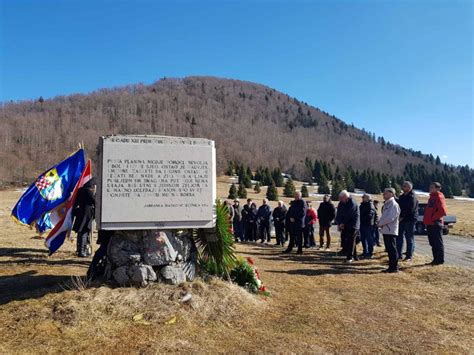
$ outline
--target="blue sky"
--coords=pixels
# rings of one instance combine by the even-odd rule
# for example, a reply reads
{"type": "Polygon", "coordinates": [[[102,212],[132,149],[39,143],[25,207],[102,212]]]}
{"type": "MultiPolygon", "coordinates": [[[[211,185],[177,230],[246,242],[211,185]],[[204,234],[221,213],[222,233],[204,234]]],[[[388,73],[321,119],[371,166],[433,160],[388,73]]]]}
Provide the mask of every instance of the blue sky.
{"type": "Polygon", "coordinates": [[[195,1],[40,1],[0,0],[0,101],[19,100],[75,93],[139,82],[150,83],[162,77],[182,77],[190,75],[208,75],[252,81],[267,85],[329,112],[346,121],[385,137],[389,141],[439,156],[446,162],[474,166],[473,131],[473,6],[471,1],[226,1],[215,2],[195,1]]]}

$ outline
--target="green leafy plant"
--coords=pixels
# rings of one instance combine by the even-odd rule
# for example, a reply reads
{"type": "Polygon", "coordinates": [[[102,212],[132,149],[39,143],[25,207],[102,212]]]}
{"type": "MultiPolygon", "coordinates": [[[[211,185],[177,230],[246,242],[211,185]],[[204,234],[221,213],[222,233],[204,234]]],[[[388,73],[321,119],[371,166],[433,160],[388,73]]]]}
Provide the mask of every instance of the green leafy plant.
{"type": "Polygon", "coordinates": [[[235,266],[237,260],[233,244],[234,242],[228,210],[226,206],[221,201],[216,200],[216,224],[214,228],[210,229],[196,229],[192,232],[199,252],[199,264],[203,269],[212,274],[222,277],[230,278],[229,273],[235,266]]]}
{"type": "Polygon", "coordinates": [[[253,293],[257,293],[259,288],[256,276],[252,266],[243,258],[239,257],[237,263],[235,267],[230,273],[231,280],[240,286],[245,288],[249,290],[249,291],[253,293]]]}

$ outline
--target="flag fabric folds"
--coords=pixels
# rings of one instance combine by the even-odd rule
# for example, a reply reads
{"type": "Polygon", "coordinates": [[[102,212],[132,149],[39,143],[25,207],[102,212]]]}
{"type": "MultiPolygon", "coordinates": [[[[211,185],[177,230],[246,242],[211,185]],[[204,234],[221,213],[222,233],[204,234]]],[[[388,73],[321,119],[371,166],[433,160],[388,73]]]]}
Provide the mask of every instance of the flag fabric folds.
{"type": "Polygon", "coordinates": [[[45,243],[49,251],[49,255],[51,255],[58,250],[65,240],[71,231],[73,223],[73,219],[72,212],[74,206],[74,202],[77,195],[77,191],[87,182],[91,179],[91,165],[89,160],[76,185],[71,195],[66,203],[64,216],[62,218],[54,227],[50,232],[46,239],[45,243]]]}
{"type": "Polygon", "coordinates": [[[65,213],[66,201],[60,205],[52,210],[45,213],[36,221],[36,230],[41,234],[49,230],[53,229],[56,224],[61,220],[65,213]]]}
{"type": "Polygon", "coordinates": [[[21,223],[26,225],[30,225],[45,214],[63,203],[69,198],[81,175],[85,166],[85,154],[83,148],[79,150],[55,166],[49,169],[38,177],[36,181],[32,184],[20,198],[12,212],[12,216],[21,223]]]}

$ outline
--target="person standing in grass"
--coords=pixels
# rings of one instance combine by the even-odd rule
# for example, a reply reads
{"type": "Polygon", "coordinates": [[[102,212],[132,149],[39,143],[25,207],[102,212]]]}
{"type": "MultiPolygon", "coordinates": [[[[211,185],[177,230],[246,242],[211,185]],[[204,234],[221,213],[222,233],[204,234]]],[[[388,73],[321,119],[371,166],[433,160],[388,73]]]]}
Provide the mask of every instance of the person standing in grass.
{"type": "Polygon", "coordinates": [[[92,224],[95,214],[95,199],[96,185],[95,178],[91,178],[88,182],[85,183],[83,187],[79,188],[76,199],[75,199],[72,213],[74,220],[72,230],[77,233],[77,256],[84,257],[91,255],[90,246],[90,237],[92,230],[92,224]]]}
{"type": "Polygon", "coordinates": [[[242,221],[244,236],[243,235],[244,241],[248,241],[250,240],[251,232],[251,226],[249,222],[250,217],[252,200],[249,198],[248,200],[247,198],[247,203],[243,206],[242,213],[242,221]]]}
{"type": "Polygon", "coordinates": [[[307,248],[312,248],[316,246],[314,235],[314,224],[316,223],[317,219],[317,214],[315,210],[314,210],[309,202],[307,202],[307,210],[305,218],[305,224],[303,232],[304,236],[304,247],[307,248]]]}
{"type": "Polygon", "coordinates": [[[335,217],[335,208],[333,203],[331,202],[330,195],[326,194],[323,198],[323,202],[319,206],[317,211],[317,215],[319,220],[319,231],[320,245],[320,249],[324,249],[324,233],[326,233],[327,244],[326,245],[326,250],[330,250],[330,245],[331,241],[330,230],[331,224],[335,217]]]}
{"type": "Polygon", "coordinates": [[[302,195],[300,191],[297,191],[288,211],[287,216],[289,220],[290,226],[290,242],[287,249],[283,253],[290,253],[295,245],[296,243],[297,249],[297,254],[303,254],[302,246],[303,248],[303,231],[305,224],[305,219],[307,207],[306,202],[302,199],[302,195]]]}
{"type": "Polygon", "coordinates": [[[440,265],[444,263],[444,245],[442,235],[443,237],[443,223],[444,225],[443,217],[447,215],[447,211],[444,194],[441,191],[442,185],[438,182],[433,182],[430,186],[430,196],[426,207],[425,208],[423,219],[423,223],[426,225],[429,243],[432,249],[433,261],[429,264],[434,265],[440,265]]]}
{"type": "Polygon", "coordinates": [[[372,202],[370,194],[364,194],[362,198],[362,202],[360,205],[360,236],[363,249],[362,257],[364,258],[371,259],[373,255],[374,243],[373,233],[374,221],[375,209],[372,202]]]}
{"type": "Polygon", "coordinates": [[[258,231],[258,219],[257,214],[258,212],[256,204],[253,202],[251,202],[250,209],[248,217],[248,228],[249,232],[248,239],[246,240],[255,242],[257,241],[258,231]]]}
{"type": "Polygon", "coordinates": [[[373,232],[374,243],[379,247],[381,247],[379,229],[377,225],[379,220],[378,210],[379,202],[378,200],[374,200],[373,203],[375,211],[374,217],[373,232]]]}
{"type": "Polygon", "coordinates": [[[405,181],[402,186],[403,193],[397,201],[400,207],[399,232],[397,238],[397,248],[398,258],[402,260],[402,255],[404,239],[406,239],[406,254],[405,261],[411,261],[413,257],[415,245],[414,232],[415,224],[418,218],[418,201],[413,189],[413,184],[409,181],[405,181]]]}
{"type": "Polygon", "coordinates": [[[398,235],[400,208],[395,199],[395,190],[392,188],[386,188],[383,193],[383,197],[385,202],[382,208],[382,214],[379,221],[378,226],[383,234],[385,247],[389,258],[389,267],[382,272],[394,273],[398,272],[398,254],[396,246],[396,239],[398,235]]]}
{"type": "Polygon", "coordinates": [[[272,214],[272,210],[268,204],[268,200],[266,199],[267,198],[263,199],[262,204],[258,209],[257,215],[259,227],[259,232],[261,240],[261,243],[264,243],[265,241],[270,242],[271,238],[270,231],[270,219],[272,214]]]}
{"type": "Polygon", "coordinates": [[[233,223],[234,237],[236,242],[239,241],[243,241],[242,220],[242,208],[240,205],[240,201],[236,198],[232,207],[234,211],[234,215],[232,223],[233,223]]]}
{"type": "Polygon", "coordinates": [[[276,245],[280,245],[283,246],[285,242],[285,225],[287,210],[286,206],[285,206],[283,201],[278,201],[278,205],[273,211],[272,216],[275,229],[276,241],[276,245]]]}
{"type": "Polygon", "coordinates": [[[343,244],[343,248],[340,253],[341,254],[346,256],[346,262],[350,263],[358,259],[356,252],[356,240],[359,233],[360,223],[359,207],[353,199],[348,191],[344,190],[340,192],[339,197],[340,202],[337,209],[336,222],[341,233],[341,239],[343,244]]]}

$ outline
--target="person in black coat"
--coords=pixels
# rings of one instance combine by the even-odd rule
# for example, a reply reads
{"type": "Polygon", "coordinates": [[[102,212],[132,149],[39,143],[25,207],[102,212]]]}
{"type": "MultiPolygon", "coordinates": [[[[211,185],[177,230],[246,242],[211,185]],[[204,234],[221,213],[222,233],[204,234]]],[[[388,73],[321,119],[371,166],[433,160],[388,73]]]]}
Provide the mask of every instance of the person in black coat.
{"type": "Polygon", "coordinates": [[[305,218],[307,211],[307,206],[306,202],[302,199],[302,195],[300,191],[295,193],[295,198],[292,202],[288,211],[287,216],[289,218],[290,228],[290,242],[287,249],[283,253],[290,253],[296,243],[297,249],[297,253],[302,255],[303,239],[303,231],[305,224],[305,218]]]}
{"type": "Polygon", "coordinates": [[[413,186],[411,182],[405,181],[402,186],[403,194],[398,198],[397,202],[400,208],[399,227],[399,232],[397,238],[397,246],[398,258],[401,260],[404,241],[406,238],[406,255],[405,260],[410,261],[413,257],[415,247],[414,230],[418,217],[418,200],[413,190],[413,186]]]}
{"type": "Polygon", "coordinates": [[[272,215],[275,229],[276,239],[276,245],[280,245],[283,246],[285,242],[285,224],[287,212],[287,209],[283,201],[279,201],[277,206],[273,211],[272,215]]]}
{"type": "Polygon", "coordinates": [[[268,206],[268,201],[267,199],[263,199],[263,203],[258,209],[257,215],[259,228],[259,232],[262,244],[263,242],[264,244],[265,238],[267,242],[270,242],[271,238],[270,231],[270,221],[272,213],[272,211],[269,205],[268,206]]]}
{"type": "Polygon", "coordinates": [[[341,233],[341,240],[343,244],[343,248],[340,253],[341,254],[346,256],[346,262],[351,262],[358,259],[356,252],[356,241],[360,227],[360,223],[359,208],[357,204],[346,190],[342,190],[339,196],[340,202],[337,209],[336,222],[341,233]]]}
{"type": "Polygon", "coordinates": [[[92,178],[87,182],[78,190],[76,198],[74,202],[72,214],[73,218],[75,218],[72,230],[77,233],[77,255],[80,257],[85,257],[90,255],[89,247],[90,241],[90,233],[92,229],[92,224],[95,212],[95,178],[92,178]]]}
{"type": "Polygon", "coordinates": [[[257,215],[258,211],[255,203],[253,201],[250,206],[250,209],[247,218],[247,228],[246,237],[248,241],[254,241],[254,243],[257,239],[258,231],[258,219],[257,215]]]}
{"type": "Polygon", "coordinates": [[[320,245],[320,249],[324,249],[324,233],[326,233],[327,242],[326,246],[326,250],[330,249],[331,238],[330,233],[330,229],[333,219],[334,221],[336,211],[335,207],[331,201],[330,195],[324,195],[323,201],[319,206],[317,213],[319,220],[319,229],[320,245]]]}
{"type": "Polygon", "coordinates": [[[249,216],[251,212],[251,207],[252,201],[251,199],[247,199],[247,204],[244,205],[242,211],[242,219],[243,235],[243,239],[244,241],[248,241],[251,239],[249,239],[251,235],[251,226],[249,223],[249,216]]]}
{"type": "Polygon", "coordinates": [[[374,240],[374,235],[373,230],[375,219],[374,217],[376,213],[375,208],[372,202],[371,197],[368,193],[363,195],[363,200],[359,207],[360,211],[360,233],[361,241],[363,248],[363,253],[362,257],[369,259],[372,258],[375,241],[374,240]]]}

